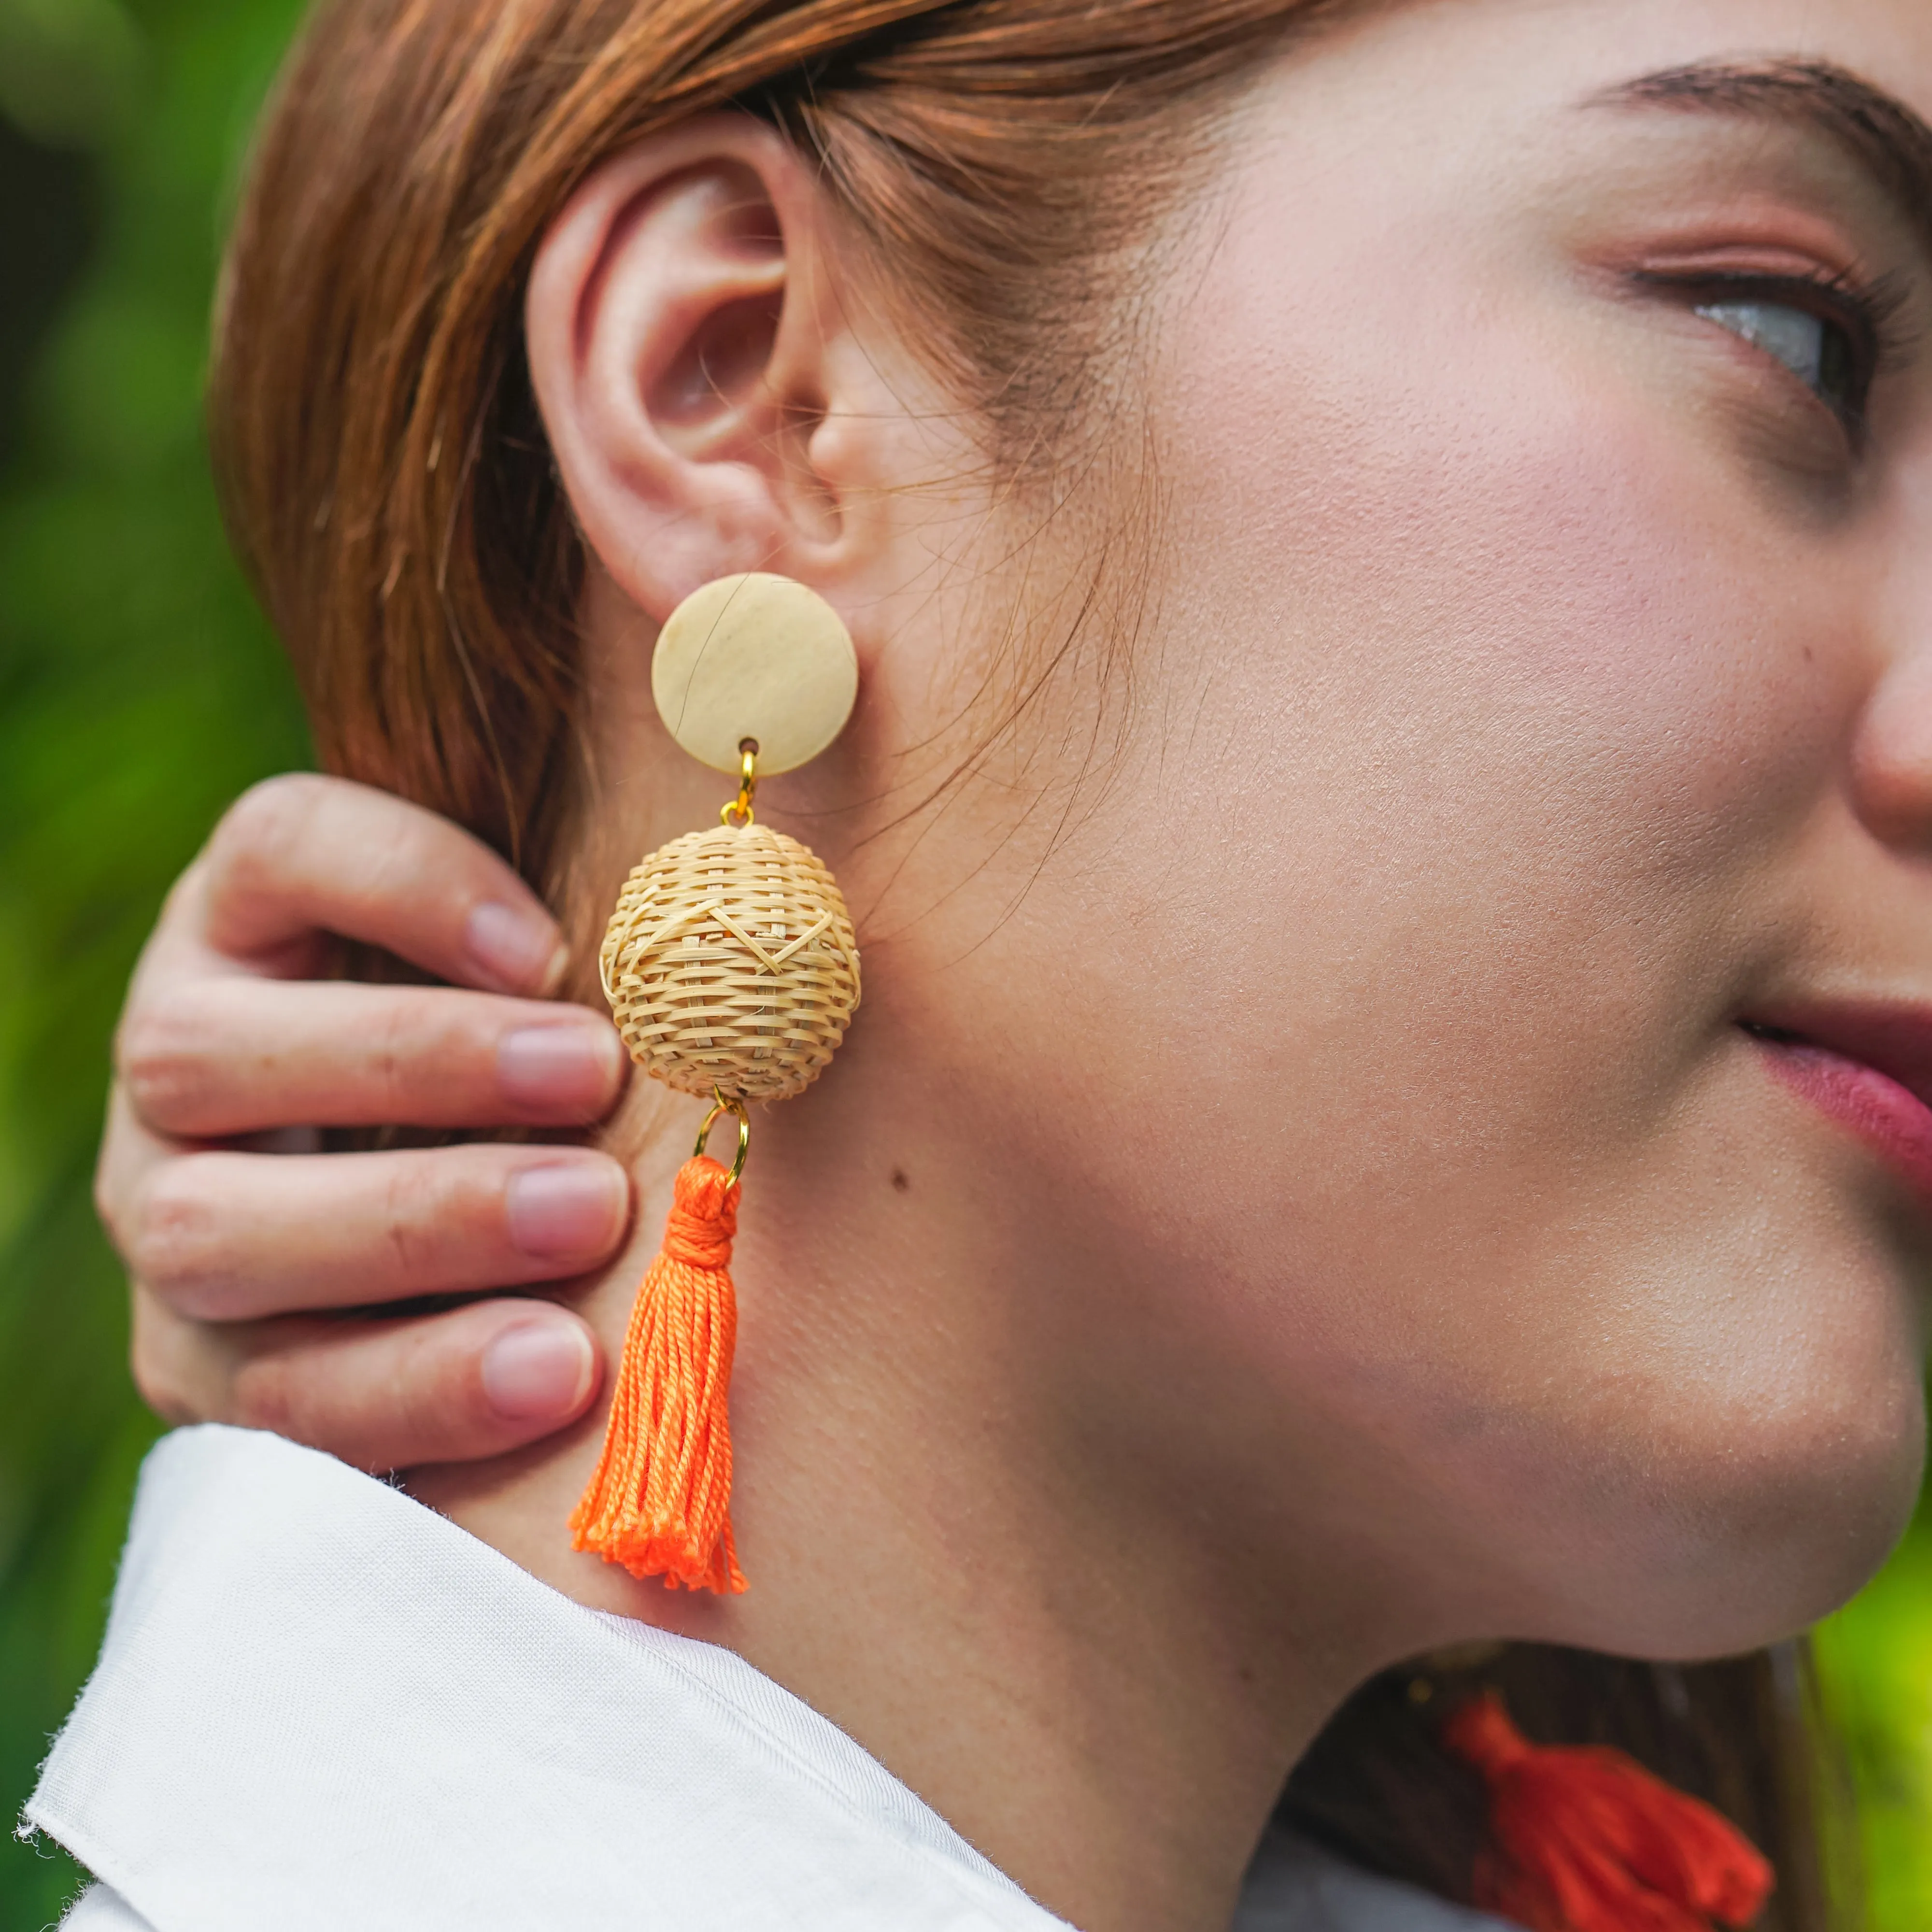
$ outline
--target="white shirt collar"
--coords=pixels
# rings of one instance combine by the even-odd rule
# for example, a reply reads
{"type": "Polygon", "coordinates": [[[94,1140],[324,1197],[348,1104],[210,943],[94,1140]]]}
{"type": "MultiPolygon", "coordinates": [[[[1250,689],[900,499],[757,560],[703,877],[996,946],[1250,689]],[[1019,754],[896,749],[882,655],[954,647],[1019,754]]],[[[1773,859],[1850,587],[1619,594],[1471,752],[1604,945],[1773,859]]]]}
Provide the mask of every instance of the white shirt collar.
{"type": "MultiPolygon", "coordinates": [[[[1063,1928],[835,1726],[731,1653],[580,1607],[406,1496],[326,1456],[256,1432],[208,1426],[166,1438],[146,1465],[101,1660],[45,1766],[26,1820],[67,1847],[158,1932],[591,1932],[663,1924],[716,1932],[1051,1932],[1063,1928]]],[[[1306,1846],[1282,1845],[1258,1864],[1236,1932],[1478,1932],[1496,1923],[1358,1872],[1306,1846]]]]}

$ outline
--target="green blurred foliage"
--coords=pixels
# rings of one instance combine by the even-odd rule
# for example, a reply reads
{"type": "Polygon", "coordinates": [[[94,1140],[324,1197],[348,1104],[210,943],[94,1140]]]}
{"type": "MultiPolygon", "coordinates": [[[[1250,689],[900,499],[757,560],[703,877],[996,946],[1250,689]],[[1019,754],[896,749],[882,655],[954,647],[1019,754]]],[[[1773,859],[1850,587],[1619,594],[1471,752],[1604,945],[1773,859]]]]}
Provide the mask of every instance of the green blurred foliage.
{"type": "MultiPolygon", "coordinates": [[[[93,1220],[88,1191],[114,1020],[128,975],[164,892],[235,792],[264,773],[308,760],[298,707],[282,662],[226,550],[201,448],[199,407],[207,311],[222,220],[250,121],[296,16],[291,0],[0,1],[1,180],[0,344],[5,463],[0,472],[0,1805],[15,1814],[96,1650],[136,1466],[156,1430],[128,1382],[124,1281],[93,1220]],[[78,224],[92,230],[82,263],[62,241],[78,224]]],[[[0,1926],[29,1929],[56,1918],[78,1876],[63,1858],[9,1841],[0,1852],[0,1926]]]]}
{"type": "MultiPolygon", "coordinates": [[[[230,797],[257,776],[308,761],[298,706],[278,654],[226,552],[198,427],[206,322],[220,232],[251,122],[299,9],[283,0],[0,0],[0,1804],[15,1813],[97,1648],[134,1470],[156,1430],[128,1380],[124,1285],[91,1213],[89,1178],[106,1078],[110,1032],[127,977],[164,892],[230,797]]],[[[1822,1634],[1824,1678],[1846,1732],[1870,1858],[1874,1932],[1922,1932],[1932,1924],[1932,1519],[1869,1590],[1822,1634]]],[[[80,1875],[49,1848],[9,1844],[0,1854],[0,1925],[30,1928],[56,1919],[80,1875]]]]}
{"type": "Polygon", "coordinates": [[[1826,1701],[1844,1743],[1858,1800],[1872,1932],[1923,1932],[1932,1925],[1932,1492],[1928,1492],[1916,1524],[1887,1568],[1852,1604],[1828,1622],[1818,1634],[1818,1659],[1826,1701]]]}

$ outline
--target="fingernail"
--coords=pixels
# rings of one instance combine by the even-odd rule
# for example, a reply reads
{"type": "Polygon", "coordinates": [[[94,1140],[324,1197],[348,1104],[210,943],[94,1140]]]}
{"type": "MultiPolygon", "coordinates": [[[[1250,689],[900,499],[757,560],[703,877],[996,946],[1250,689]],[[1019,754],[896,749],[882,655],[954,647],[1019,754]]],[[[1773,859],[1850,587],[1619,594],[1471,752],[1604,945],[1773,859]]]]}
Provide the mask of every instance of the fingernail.
{"type": "Polygon", "coordinates": [[[622,1172],[614,1162],[599,1161],[552,1164],[523,1169],[512,1175],[506,1190],[506,1215],[511,1239],[526,1254],[548,1260],[574,1260],[586,1263],[602,1256],[620,1232],[626,1199],[622,1172]]]}
{"type": "Polygon", "coordinates": [[[574,1412],[584,1399],[596,1364],[588,1339],[578,1324],[563,1320],[538,1320],[514,1325],[496,1337],[485,1348],[481,1362],[481,1381],[487,1401],[501,1418],[518,1421],[562,1417],[574,1412]]]}
{"type": "Polygon", "coordinates": [[[504,1096],[518,1105],[552,1112],[574,1112],[586,1120],[599,1118],[609,1103],[620,1066],[621,1042],[611,1029],[600,1024],[576,1023],[520,1028],[503,1036],[497,1049],[498,1079],[504,1096]]]}
{"type": "Polygon", "coordinates": [[[466,922],[465,940],[469,953],[484,974],[506,990],[520,992],[548,991],[560,975],[568,955],[551,922],[534,912],[497,902],[486,902],[473,908],[466,922]]]}

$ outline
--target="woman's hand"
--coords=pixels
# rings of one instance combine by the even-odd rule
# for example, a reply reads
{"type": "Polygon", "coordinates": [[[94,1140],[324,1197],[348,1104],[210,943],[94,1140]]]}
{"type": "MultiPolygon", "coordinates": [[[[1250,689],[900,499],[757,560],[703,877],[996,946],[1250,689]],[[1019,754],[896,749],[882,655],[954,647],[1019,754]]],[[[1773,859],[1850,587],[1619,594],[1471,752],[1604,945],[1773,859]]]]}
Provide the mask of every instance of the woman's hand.
{"type": "Polygon", "coordinates": [[[97,1179],[98,1208],[133,1276],[133,1372],[145,1399],[170,1420],[224,1420],[272,1429],[371,1469],[486,1456],[538,1438],[584,1412],[600,1382],[597,1344],[578,1317],[543,1298],[488,1298],[447,1312],[344,1318],[340,1313],[422,1296],[552,1281],[582,1274],[616,1250],[630,1211],[626,1172],[606,1155],[579,1147],[478,1143],[406,1151],[318,1154],[312,1129],[336,1126],[584,1127],[606,1114],[622,1089],[626,1056],[608,1022],[584,1009],[542,1000],[563,963],[558,928],[529,888],[486,847],[425,811],[340,779],[290,776],[246,794],[175,888],[136,974],[118,1036],[116,1080],[97,1179]],[[320,979],[334,934],[386,947],[452,986],[376,986],[320,979]]]}

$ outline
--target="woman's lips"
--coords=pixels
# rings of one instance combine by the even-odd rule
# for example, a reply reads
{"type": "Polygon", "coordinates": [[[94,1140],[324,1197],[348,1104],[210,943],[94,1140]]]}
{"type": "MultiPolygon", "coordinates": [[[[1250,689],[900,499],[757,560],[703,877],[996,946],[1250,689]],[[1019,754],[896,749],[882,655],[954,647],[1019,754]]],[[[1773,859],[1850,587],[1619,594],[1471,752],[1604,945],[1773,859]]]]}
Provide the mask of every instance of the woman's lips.
{"type": "Polygon", "coordinates": [[[1928,1204],[1932,1204],[1932,1108],[1913,1087],[1932,1092],[1932,1030],[1914,1023],[1854,1021],[1847,1029],[1861,1035],[1861,1049],[1855,1053],[1846,1043],[1826,1043],[1809,1031],[1753,1025],[1745,1030],[1763,1052],[1770,1069],[1784,1084],[1858,1135],[1884,1157],[1928,1204]],[[1873,1063],[1881,1054],[1892,1071],[1873,1063]]]}

